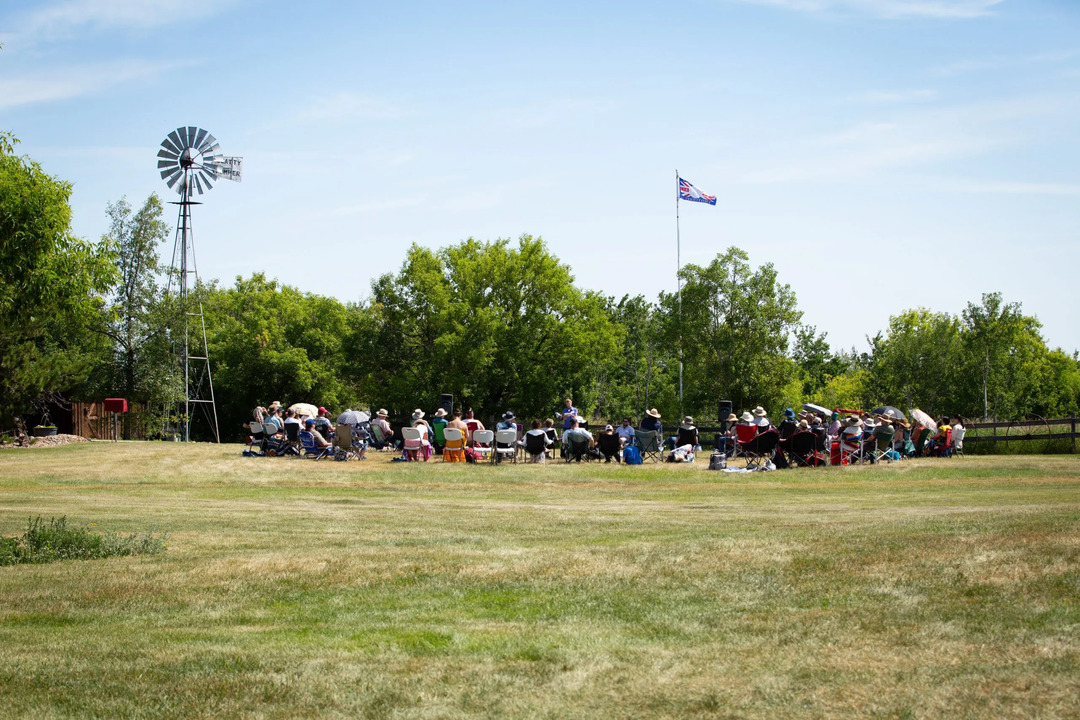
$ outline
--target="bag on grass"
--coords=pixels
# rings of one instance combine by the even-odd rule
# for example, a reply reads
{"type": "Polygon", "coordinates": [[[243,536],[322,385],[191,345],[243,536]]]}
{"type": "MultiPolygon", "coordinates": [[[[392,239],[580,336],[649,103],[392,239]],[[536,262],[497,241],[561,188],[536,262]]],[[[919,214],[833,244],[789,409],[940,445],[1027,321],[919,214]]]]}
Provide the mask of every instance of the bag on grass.
{"type": "Polygon", "coordinates": [[[623,449],[623,462],[628,465],[638,465],[642,464],[642,458],[639,449],[635,446],[628,446],[623,449]]]}

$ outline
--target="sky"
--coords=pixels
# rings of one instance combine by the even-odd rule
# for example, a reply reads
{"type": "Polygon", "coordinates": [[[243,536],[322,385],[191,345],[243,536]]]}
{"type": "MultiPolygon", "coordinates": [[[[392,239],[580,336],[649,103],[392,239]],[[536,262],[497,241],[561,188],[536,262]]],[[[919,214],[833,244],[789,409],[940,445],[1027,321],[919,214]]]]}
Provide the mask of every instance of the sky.
{"type": "Polygon", "coordinates": [[[3,0],[0,11],[0,123],[46,171],[72,183],[73,230],[93,240],[107,231],[106,205],[123,197],[138,207],[150,193],[177,200],[156,172],[156,152],[167,133],[184,124],[207,129],[219,139],[223,154],[243,157],[242,183],[220,182],[192,212],[200,277],[231,283],[259,271],[303,290],[358,303],[368,297],[372,279],[400,268],[410,243],[437,249],[465,240],[541,236],[583,287],[617,297],[676,290],[676,172],[718,200],[716,206],[679,203],[680,262],[706,264],[732,244],[746,250],[754,266],[770,262],[796,293],[804,322],[825,331],[833,348],[867,350],[867,337],[887,330],[889,317],[916,306],[956,314],[988,292],[999,292],[1039,319],[1049,346],[1080,350],[1080,306],[1075,293],[1080,245],[1080,3],[1075,0],[754,0],[478,2],[281,2],[273,0],[3,0]]]}

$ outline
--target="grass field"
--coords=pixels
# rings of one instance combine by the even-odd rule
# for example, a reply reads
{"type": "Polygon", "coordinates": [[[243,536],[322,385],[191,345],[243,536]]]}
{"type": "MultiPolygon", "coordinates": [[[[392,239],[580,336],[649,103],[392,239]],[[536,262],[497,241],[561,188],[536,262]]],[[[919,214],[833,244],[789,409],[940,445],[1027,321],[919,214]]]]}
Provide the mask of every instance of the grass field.
{"type": "Polygon", "coordinates": [[[168,549],[160,555],[0,568],[0,717],[384,717],[645,718],[688,717],[1074,718],[1080,715],[1080,462],[1076,456],[920,460],[886,466],[726,475],[695,466],[445,466],[440,463],[389,464],[384,458],[348,463],[240,458],[240,446],[93,443],[49,449],[0,452],[0,534],[18,535],[30,515],[67,516],[69,521],[124,533],[154,529],[169,533],[168,549]]]}

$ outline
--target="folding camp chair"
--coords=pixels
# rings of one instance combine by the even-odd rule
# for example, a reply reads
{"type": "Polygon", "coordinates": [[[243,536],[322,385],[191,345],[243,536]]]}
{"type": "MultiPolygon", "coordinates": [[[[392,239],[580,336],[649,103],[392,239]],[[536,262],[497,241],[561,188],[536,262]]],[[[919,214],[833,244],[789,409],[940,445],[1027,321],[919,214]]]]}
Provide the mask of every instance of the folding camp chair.
{"type": "Polygon", "coordinates": [[[442,449],[445,445],[445,430],[447,423],[445,419],[441,418],[434,418],[431,426],[432,430],[433,442],[436,454],[441,454],[442,449]]]}
{"type": "Polygon", "coordinates": [[[300,439],[301,427],[299,423],[288,423],[284,425],[284,429],[288,446],[298,455],[303,448],[302,443],[300,439]]]}
{"type": "Polygon", "coordinates": [[[319,447],[316,443],[314,435],[310,432],[305,430],[298,432],[298,439],[303,449],[303,457],[318,460],[333,456],[333,446],[319,447]]]}
{"type": "Polygon", "coordinates": [[[763,466],[772,459],[779,442],[779,434],[774,428],[758,434],[751,441],[744,443],[739,443],[738,447],[741,455],[746,458],[746,469],[755,469],[763,466]]]}
{"type": "Polygon", "coordinates": [[[550,441],[546,433],[542,434],[538,433],[526,433],[524,440],[525,442],[524,449],[530,461],[534,463],[544,463],[546,457],[548,446],[550,441]]]}
{"type": "Polygon", "coordinates": [[[443,450],[443,459],[447,462],[465,462],[465,440],[463,432],[459,429],[455,428],[445,428],[443,432],[445,444],[443,450]]]}
{"type": "Polygon", "coordinates": [[[863,441],[862,455],[870,460],[872,464],[882,461],[891,462],[892,458],[890,454],[894,435],[893,432],[885,433],[876,428],[872,435],[863,441]]]}
{"type": "Polygon", "coordinates": [[[488,430],[475,430],[472,434],[473,450],[482,458],[491,456],[493,452],[493,447],[495,440],[495,435],[494,431],[488,430]]]}
{"type": "Polygon", "coordinates": [[[575,436],[568,438],[564,435],[564,440],[568,441],[564,449],[564,457],[566,462],[574,461],[579,463],[583,458],[587,462],[591,462],[593,458],[590,453],[590,444],[587,438],[575,436]]]}
{"type": "Polygon", "coordinates": [[[559,439],[555,428],[544,428],[544,431],[550,441],[549,449],[552,454],[552,458],[554,458],[554,454],[555,448],[559,447],[559,439]]]}
{"type": "Polygon", "coordinates": [[[517,441],[518,435],[517,430],[504,429],[496,432],[493,459],[495,463],[499,463],[506,456],[511,457],[516,465],[518,448],[517,441]]]}
{"type": "Polygon", "coordinates": [[[922,457],[926,449],[926,443],[929,438],[931,431],[927,428],[923,428],[914,443],[914,450],[912,456],[915,457],[922,457]]]}
{"type": "Polygon", "coordinates": [[[660,441],[657,431],[651,431],[640,429],[635,430],[636,442],[643,461],[647,459],[651,458],[653,462],[661,462],[661,456],[660,441]]]}
{"type": "Polygon", "coordinates": [[[789,458],[791,464],[800,467],[814,467],[827,464],[825,457],[818,452],[819,435],[810,431],[800,431],[790,436],[785,443],[789,458]]]}
{"type": "Polygon", "coordinates": [[[929,455],[937,457],[950,457],[952,450],[952,430],[950,428],[945,430],[945,437],[943,443],[938,443],[936,437],[932,442],[929,452],[929,455]]]}
{"type": "Polygon", "coordinates": [[[604,456],[606,462],[610,462],[613,457],[617,462],[621,462],[621,443],[619,435],[602,433],[597,436],[597,445],[600,451],[604,456]]]}
{"type": "Polygon", "coordinates": [[[335,458],[341,460],[359,459],[361,448],[354,444],[353,433],[353,429],[351,425],[341,424],[335,428],[335,432],[332,444],[335,458]]]}
{"type": "Polygon", "coordinates": [[[758,433],[758,427],[755,425],[742,425],[736,424],[735,427],[736,434],[734,451],[732,454],[732,458],[740,457],[745,455],[744,448],[756,438],[758,433]]]}
{"type": "Polygon", "coordinates": [[[382,429],[376,425],[371,425],[370,430],[373,445],[375,449],[380,451],[389,447],[393,450],[393,439],[392,435],[388,437],[382,429]]]}

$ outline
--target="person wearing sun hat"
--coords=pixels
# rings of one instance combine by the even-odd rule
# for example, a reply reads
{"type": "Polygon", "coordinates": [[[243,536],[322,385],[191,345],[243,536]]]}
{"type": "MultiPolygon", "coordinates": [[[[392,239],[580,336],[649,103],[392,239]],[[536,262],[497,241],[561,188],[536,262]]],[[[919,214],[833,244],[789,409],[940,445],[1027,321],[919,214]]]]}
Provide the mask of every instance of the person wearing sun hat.
{"type": "Polygon", "coordinates": [[[376,449],[382,449],[387,444],[392,442],[393,435],[393,431],[387,420],[388,414],[387,410],[380,408],[375,414],[375,419],[371,421],[371,427],[378,430],[383,439],[374,443],[376,449]]]}
{"type": "Polygon", "coordinates": [[[661,416],[655,407],[646,411],[641,423],[641,429],[647,431],[655,431],[660,436],[662,432],[661,416]]]}
{"type": "Polygon", "coordinates": [[[784,418],[778,427],[779,436],[781,440],[785,440],[797,431],[797,424],[795,418],[795,414],[793,408],[786,408],[783,414],[784,418]]]}
{"type": "Polygon", "coordinates": [[[674,438],[675,442],[675,447],[690,445],[696,449],[700,444],[699,432],[694,423],[692,416],[685,416],[681,425],[678,429],[676,438],[674,438]]]}
{"type": "Polygon", "coordinates": [[[717,435],[717,446],[714,451],[730,455],[735,445],[735,426],[739,421],[738,416],[731,412],[726,420],[727,426],[726,432],[717,435]]]}
{"type": "Polygon", "coordinates": [[[841,432],[841,443],[846,452],[849,452],[854,459],[858,459],[862,445],[863,425],[862,419],[854,414],[846,419],[843,430],[841,432]]]}
{"type": "Polygon", "coordinates": [[[443,447],[445,444],[443,437],[443,431],[449,422],[446,419],[447,414],[446,410],[440,407],[435,411],[431,422],[432,434],[432,440],[435,453],[441,455],[443,447]]]}
{"type": "Polygon", "coordinates": [[[767,414],[763,407],[759,405],[753,410],[754,422],[759,428],[759,432],[763,432],[772,426],[771,422],[767,416],[767,414]]]}

